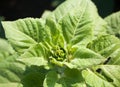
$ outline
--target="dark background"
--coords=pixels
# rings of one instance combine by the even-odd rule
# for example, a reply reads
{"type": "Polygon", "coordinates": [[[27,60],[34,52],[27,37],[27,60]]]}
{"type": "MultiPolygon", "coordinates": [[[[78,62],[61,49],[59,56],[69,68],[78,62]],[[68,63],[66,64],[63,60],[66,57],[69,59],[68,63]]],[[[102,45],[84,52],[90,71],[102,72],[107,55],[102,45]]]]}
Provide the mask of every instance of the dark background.
{"type": "MultiPolygon", "coordinates": [[[[51,10],[51,11],[55,9],[58,5],[64,1],[66,0],[0,0],[0,20],[4,20],[9,21],[15,20],[20,18],[31,17],[37,18],[41,17],[42,13],[46,10],[51,10]]],[[[100,16],[104,18],[105,17],[112,13],[120,10],[120,0],[92,0],[96,5],[98,9],[100,16]]],[[[5,37],[3,29],[1,23],[0,24],[0,37],[3,38],[5,37]]]]}
{"type": "MultiPolygon", "coordinates": [[[[15,20],[19,18],[32,17],[40,17],[41,15],[44,11],[44,10],[48,9],[46,10],[51,10],[55,9],[57,5],[64,1],[65,0],[0,0],[0,16],[2,16],[6,19],[4,20],[15,20]]],[[[103,18],[104,17],[108,15],[113,12],[115,12],[119,10],[120,10],[120,0],[93,0],[97,6],[100,14],[103,18]]]]}

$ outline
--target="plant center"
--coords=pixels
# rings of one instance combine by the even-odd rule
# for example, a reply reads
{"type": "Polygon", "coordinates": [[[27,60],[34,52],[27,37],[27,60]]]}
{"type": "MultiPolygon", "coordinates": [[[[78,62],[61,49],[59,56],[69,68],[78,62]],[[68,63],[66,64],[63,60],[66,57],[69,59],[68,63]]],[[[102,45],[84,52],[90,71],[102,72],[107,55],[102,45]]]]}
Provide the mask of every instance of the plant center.
{"type": "Polygon", "coordinates": [[[62,48],[58,46],[56,46],[56,47],[52,49],[51,53],[53,58],[54,58],[58,61],[63,61],[66,57],[66,51],[62,48]]]}

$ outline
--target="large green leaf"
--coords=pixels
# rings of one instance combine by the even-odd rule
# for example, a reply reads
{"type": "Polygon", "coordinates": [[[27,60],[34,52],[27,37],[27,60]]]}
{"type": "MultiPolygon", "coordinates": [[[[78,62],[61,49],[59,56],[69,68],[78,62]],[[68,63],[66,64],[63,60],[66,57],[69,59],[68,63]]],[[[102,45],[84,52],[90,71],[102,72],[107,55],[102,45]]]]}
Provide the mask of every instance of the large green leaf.
{"type": "Polygon", "coordinates": [[[1,61],[0,62],[0,87],[9,87],[7,86],[12,87],[21,87],[18,85],[22,84],[19,82],[21,82],[21,78],[24,76],[22,75],[25,69],[25,65],[24,64],[20,62],[15,60],[16,56],[17,55],[13,56],[10,56],[1,61]]]}
{"type": "Polygon", "coordinates": [[[43,81],[45,77],[45,73],[47,71],[44,67],[46,66],[47,66],[47,61],[43,58],[43,54],[41,53],[44,53],[42,48],[40,44],[36,44],[29,48],[27,52],[25,52],[19,59],[17,55],[13,56],[9,56],[14,53],[14,51],[8,42],[2,39],[0,39],[0,87],[9,87],[7,86],[12,87],[41,87],[43,83],[43,81]],[[34,84],[31,84],[33,81],[37,83],[34,84]],[[44,66],[43,68],[42,66],[43,66],[44,66]],[[42,71],[46,71],[44,72],[42,71]],[[31,49],[33,50],[30,50],[31,49]]]}
{"type": "Polygon", "coordinates": [[[90,43],[88,44],[88,48],[92,49],[93,50],[98,53],[103,50],[106,49],[106,48],[112,46],[110,45],[119,44],[120,42],[120,40],[112,35],[104,35],[102,36],[97,38],[90,43]]]}
{"type": "MultiPolygon", "coordinates": [[[[40,56],[41,57],[37,57],[38,55],[39,54],[35,54],[36,56],[36,58],[33,54],[33,56],[30,55],[30,56],[26,58],[25,56],[22,58],[17,58],[19,57],[15,54],[13,55],[14,52],[12,48],[8,42],[4,40],[0,39],[0,44],[1,42],[0,46],[1,50],[0,48],[0,87],[9,87],[7,86],[11,87],[31,87],[29,86],[33,87],[34,86],[30,84],[33,80],[33,77],[36,84],[34,84],[35,87],[41,87],[40,84],[43,84],[43,79],[44,81],[45,75],[46,69],[44,69],[43,65],[46,66],[47,66],[47,62],[44,58],[40,56]],[[40,72],[44,70],[45,72],[40,72]],[[42,80],[40,79],[43,78],[42,80]],[[29,70],[29,74],[28,72],[29,70]],[[28,83],[28,86],[27,85],[28,83]]],[[[37,43],[36,48],[38,47],[39,50],[40,47],[37,43]]],[[[27,53],[23,54],[25,55],[26,54],[27,56],[27,53]]],[[[34,50],[35,51],[38,49],[34,50]]],[[[32,53],[34,54],[34,52],[32,53]]],[[[35,49],[35,46],[34,47],[35,49]]]]}
{"type": "Polygon", "coordinates": [[[44,81],[44,87],[86,87],[86,85],[81,75],[81,72],[79,70],[75,69],[67,69],[69,68],[65,69],[62,73],[52,72],[54,71],[49,72],[46,76],[46,79],[44,81]]]}
{"type": "Polygon", "coordinates": [[[98,53],[109,59],[109,62],[106,63],[110,64],[120,64],[119,62],[120,60],[120,53],[119,55],[120,51],[120,40],[114,36],[110,35],[106,35],[102,36],[96,39],[89,44],[88,47],[89,48],[98,53]]]}
{"type": "Polygon", "coordinates": [[[120,85],[120,74],[119,76],[120,70],[120,65],[103,65],[105,66],[101,65],[100,68],[102,71],[102,73],[105,77],[106,75],[106,79],[107,78],[109,82],[113,83],[115,87],[119,87],[120,85]]]}
{"type": "Polygon", "coordinates": [[[115,13],[114,13],[109,16],[105,18],[105,20],[108,24],[107,32],[110,34],[117,36],[119,39],[120,37],[120,11],[115,13]]]}
{"type": "Polygon", "coordinates": [[[94,22],[94,17],[97,16],[98,16],[97,13],[96,7],[94,5],[90,0],[68,0],[66,1],[62,4],[54,11],[51,14],[47,19],[46,22],[47,28],[48,26],[50,30],[51,29],[52,32],[59,30],[60,33],[62,33],[65,39],[66,43],[74,45],[75,44],[81,44],[85,45],[91,40],[93,35],[93,31],[95,27],[94,22]],[[52,23],[54,22],[54,25],[52,24],[52,27],[50,23],[52,23]],[[51,19],[52,21],[49,20],[51,19]]]}
{"type": "Polygon", "coordinates": [[[44,21],[41,19],[25,18],[27,19],[20,19],[16,21],[10,22],[2,22],[3,26],[4,27],[6,36],[12,45],[15,49],[17,51],[20,53],[22,53],[26,51],[26,49],[27,49],[34,44],[35,44],[39,42],[43,41],[44,35],[44,21]]]}
{"type": "MultiPolygon", "coordinates": [[[[113,87],[119,87],[120,83],[119,71],[120,65],[120,40],[116,37],[112,35],[106,35],[99,37],[93,41],[88,45],[88,49],[89,48],[98,53],[102,55],[108,59],[102,64],[104,65],[97,66],[97,69],[100,74],[105,77],[107,82],[111,83],[115,86],[113,87]]],[[[103,83],[106,85],[107,85],[107,83],[103,83]]],[[[108,87],[106,86],[101,86],[104,87],[108,87]]],[[[96,79],[95,81],[97,81],[96,79]]],[[[97,87],[99,87],[98,85],[97,87]]],[[[111,87],[110,85],[109,87],[111,87]]],[[[92,85],[92,82],[91,83],[92,85]]]]}
{"type": "Polygon", "coordinates": [[[38,87],[42,87],[43,83],[43,81],[48,70],[45,67],[46,64],[47,66],[47,62],[44,59],[40,58],[27,58],[17,59],[16,60],[17,56],[10,56],[12,57],[7,57],[7,58],[1,61],[0,62],[0,87],[9,87],[7,86],[12,87],[35,87],[33,86],[38,87]]]}
{"type": "Polygon", "coordinates": [[[65,65],[66,65],[70,68],[84,69],[88,67],[90,67],[101,64],[102,63],[107,59],[105,58],[99,54],[93,51],[83,47],[79,47],[74,53],[73,55],[73,59],[70,59],[72,60],[68,63],[65,63],[65,65]]]}
{"type": "Polygon", "coordinates": [[[104,78],[95,73],[88,69],[89,70],[86,70],[82,71],[82,74],[85,80],[86,84],[88,84],[89,87],[116,87],[112,85],[113,84],[109,82],[104,78]]]}

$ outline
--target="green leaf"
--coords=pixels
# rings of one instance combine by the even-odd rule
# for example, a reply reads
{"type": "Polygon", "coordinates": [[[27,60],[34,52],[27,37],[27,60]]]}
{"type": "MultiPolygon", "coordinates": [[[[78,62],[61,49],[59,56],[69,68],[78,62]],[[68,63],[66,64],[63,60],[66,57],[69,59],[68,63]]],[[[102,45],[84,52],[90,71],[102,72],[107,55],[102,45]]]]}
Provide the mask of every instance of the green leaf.
{"type": "Polygon", "coordinates": [[[45,19],[52,13],[50,10],[45,10],[42,15],[42,18],[45,19]]]}
{"type": "Polygon", "coordinates": [[[5,59],[9,56],[14,53],[14,51],[10,44],[9,44],[7,40],[3,39],[0,39],[0,62],[5,59]]]}
{"type": "Polygon", "coordinates": [[[53,21],[54,17],[52,16],[51,16],[47,18],[46,21],[46,25],[45,29],[47,36],[45,39],[46,39],[46,43],[47,41],[51,46],[55,45],[59,45],[57,46],[61,45],[59,46],[64,47],[64,38],[60,30],[61,28],[59,24],[54,20],[53,21]]]}
{"type": "MultiPolygon", "coordinates": [[[[93,87],[93,86],[96,87],[109,87],[107,86],[108,84],[108,82],[112,84],[113,85],[114,83],[114,86],[109,86],[110,87],[119,86],[119,76],[116,76],[118,74],[119,70],[118,71],[119,67],[120,66],[116,66],[120,64],[119,62],[120,60],[120,40],[117,38],[111,35],[103,35],[105,36],[101,36],[96,39],[89,44],[88,47],[97,53],[102,55],[107,58],[106,62],[105,60],[103,64],[110,64],[108,65],[101,65],[101,67],[96,69],[97,71],[98,69],[101,71],[98,71],[100,74],[106,78],[105,82],[102,80],[99,81],[99,79],[96,79],[99,77],[95,77],[90,74],[88,74],[88,76],[88,78],[95,78],[91,81],[90,79],[86,79],[84,80],[89,83],[86,84],[88,84],[93,87]],[[115,81],[113,81],[113,78],[109,76],[109,72],[110,74],[111,72],[113,73],[112,71],[114,71],[114,73],[113,76],[115,76],[114,75],[115,73],[116,78],[114,77],[115,81]],[[101,81],[101,85],[97,85],[97,81],[98,82],[100,83],[101,81]],[[108,66],[110,67],[107,67],[108,66]]],[[[85,72],[82,73],[85,74],[86,70],[85,72]]],[[[87,75],[84,76],[86,76],[85,79],[87,76],[87,75]]],[[[93,73],[95,74],[94,71],[93,73]]],[[[88,70],[87,72],[88,73],[88,70]]]]}
{"type": "Polygon", "coordinates": [[[120,75],[119,77],[120,69],[120,65],[104,65],[106,66],[101,65],[100,68],[102,71],[102,75],[103,73],[104,77],[105,75],[109,82],[110,80],[114,85],[115,87],[119,87],[120,85],[120,75]]]}
{"type": "Polygon", "coordinates": [[[85,80],[86,84],[87,84],[91,87],[116,87],[112,85],[113,84],[109,82],[103,78],[101,78],[101,77],[90,70],[89,69],[87,70],[82,71],[82,74],[85,80]]]}
{"type": "Polygon", "coordinates": [[[108,64],[119,65],[120,65],[120,44],[118,44],[112,48],[113,50],[113,54],[112,52],[109,56],[111,57],[109,57],[110,59],[108,63],[108,64]]]}
{"type": "Polygon", "coordinates": [[[23,77],[23,73],[25,69],[25,65],[24,64],[20,62],[15,60],[16,56],[15,54],[14,56],[10,56],[1,61],[0,62],[0,87],[9,87],[7,86],[12,87],[23,87],[19,85],[22,83],[21,82],[21,78],[23,77]]]}
{"type": "Polygon", "coordinates": [[[42,57],[30,57],[26,58],[20,58],[16,60],[23,62],[21,63],[25,63],[28,67],[28,65],[32,65],[43,66],[44,64],[44,66],[48,64],[48,61],[46,60],[42,57]]]}
{"type": "Polygon", "coordinates": [[[44,81],[44,82],[43,86],[46,87],[55,87],[55,85],[58,79],[58,76],[56,72],[52,71],[48,72],[44,81]]]}
{"type": "Polygon", "coordinates": [[[80,71],[76,69],[72,69],[66,68],[64,72],[64,76],[58,81],[59,82],[57,83],[62,82],[63,86],[64,87],[86,87],[86,85],[82,76],[81,71],[80,71]]]}
{"type": "Polygon", "coordinates": [[[24,58],[37,57],[42,57],[46,58],[45,54],[46,55],[47,55],[45,50],[42,44],[38,43],[40,44],[36,44],[32,45],[28,50],[27,48],[27,51],[23,53],[20,57],[20,58],[24,58]]]}
{"type": "Polygon", "coordinates": [[[94,51],[98,53],[107,58],[109,58],[109,61],[106,63],[111,64],[120,64],[119,62],[120,60],[120,53],[119,55],[120,49],[120,40],[114,36],[110,35],[106,35],[99,37],[93,41],[88,45],[88,49],[89,48],[94,51]]]}
{"type": "Polygon", "coordinates": [[[0,87],[7,87],[9,84],[9,87],[35,87],[33,86],[37,87],[41,87],[43,85],[43,81],[45,77],[45,76],[48,71],[43,65],[46,65],[47,64],[45,60],[45,62],[41,59],[43,58],[29,58],[29,60],[27,59],[17,59],[17,61],[14,57],[11,57],[7,58],[4,60],[0,62],[0,87]]]}
{"type": "Polygon", "coordinates": [[[9,87],[7,86],[12,87],[23,87],[22,84],[14,83],[2,83],[1,85],[0,83],[0,87],[9,87]]]}
{"type": "Polygon", "coordinates": [[[36,44],[32,46],[25,52],[18,58],[20,59],[16,59],[28,65],[33,65],[42,66],[40,65],[46,66],[48,63],[48,55],[45,50],[42,44],[38,43],[40,44],[36,44]]]}
{"type": "Polygon", "coordinates": [[[29,67],[26,67],[26,69],[23,75],[24,75],[22,79],[21,80],[22,85],[23,83],[23,87],[43,87],[43,82],[45,78],[46,73],[47,75],[48,70],[45,69],[44,66],[37,66],[33,65],[29,67]]]}
{"type": "Polygon", "coordinates": [[[120,37],[120,11],[119,11],[115,13],[114,13],[109,16],[105,18],[105,20],[108,24],[107,33],[117,36],[119,39],[120,37]]]}
{"type": "Polygon", "coordinates": [[[86,84],[85,84],[83,79],[81,75],[81,72],[79,70],[75,69],[67,69],[69,68],[65,69],[62,73],[58,73],[53,71],[51,71],[46,75],[46,79],[44,81],[44,87],[86,87],[86,84]]]}
{"type": "Polygon", "coordinates": [[[39,42],[43,41],[44,35],[44,21],[41,19],[25,18],[27,19],[20,19],[16,21],[11,22],[7,21],[9,22],[2,22],[3,26],[4,27],[6,36],[16,51],[20,53],[24,53],[26,50],[27,49],[34,44],[38,43],[39,42]]]}
{"type": "Polygon", "coordinates": [[[106,31],[107,26],[107,22],[100,17],[98,16],[99,17],[95,17],[95,25],[94,34],[95,38],[94,39],[97,37],[101,36],[102,35],[106,35],[107,31],[106,33],[107,29],[106,31]]]}
{"type": "Polygon", "coordinates": [[[13,52],[14,54],[14,51],[10,44],[9,44],[7,40],[3,39],[0,38],[0,53],[2,51],[3,52],[7,52],[12,54],[13,52]]]}
{"type": "Polygon", "coordinates": [[[12,87],[35,87],[33,86],[37,87],[41,87],[43,85],[43,81],[48,70],[46,68],[48,63],[44,59],[39,57],[38,59],[37,57],[31,58],[20,58],[22,59],[18,58],[18,56],[16,55],[14,56],[10,56],[6,58],[1,61],[0,62],[0,87],[9,87],[7,86],[12,87]],[[34,83],[36,84],[33,84],[34,83]]]}
{"type": "MultiPolygon", "coordinates": [[[[74,45],[75,44],[81,45],[79,44],[85,45],[92,39],[93,35],[93,31],[95,27],[94,22],[94,16],[98,16],[97,13],[96,7],[94,5],[90,0],[68,0],[66,1],[62,4],[54,11],[53,12],[48,18],[48,19],[50,18],[55,21],[54,22],[55,25],[52,27],[51,28],[53,32],[56,28],[57,29],[62,33],[63,33],[63,35],[65,39],[66,43],[74,45]],[[58,28],[54,27],[54,26],[59,26],[58,28]]],[[[49,21],[48,23],[50,23],[49,21]]]]}
{"type": "Polygon", "coordinates": [[[70,68],[83,69],[89,67],[91,67],[102,63],[107,59],[105,58],[99,54],[94,52],[94,51],[88,49],[86,48],[80,47],[74,52],[73,57],[73,58],[69,63],[65,63],[65,65],[66,65],[70,68]]]}
{"type": "Polygon", "coordinates": [[[117,38],[111,35],[104,35],[102,36],[97,38],[90,43],[88,44],[88,48],[89,48],[95,51],[95,52],[99,52],[98,53],[103,50],[107,48],[107,47],[111,47],[110,46],[115,44],[120,43],[120,40],[117,38]]]}

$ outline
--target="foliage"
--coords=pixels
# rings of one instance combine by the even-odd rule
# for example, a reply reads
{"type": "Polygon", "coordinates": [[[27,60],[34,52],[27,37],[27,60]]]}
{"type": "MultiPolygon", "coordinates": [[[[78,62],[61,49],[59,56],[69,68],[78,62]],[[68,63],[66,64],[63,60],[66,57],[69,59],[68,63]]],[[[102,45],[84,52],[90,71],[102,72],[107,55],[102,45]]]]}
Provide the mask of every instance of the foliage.
{"type": "MultiPolygon", "coordinates": [[[[42,18],[29,18],[21,19],[14,21],[3,21],[2,24],[4,28],[7,41],[4,40],[0,40],[0,83],[0,87],[58,87],[120,87],[120,75],[119,77],[120,69],[120,40],[116,37],[107,33],[109,25],[109,22],[104,20],[98,15],[97,10],[94,4],[89,0],[67,0],[59,6],[52,12],[48,12],[43,14],[42,18]],[[1,55],[6,55],[2,57],[1,55]]],[[[114,24],[117,26],[119,25],[114,24]]]]}
{"type": "Polygon", "coordinates": [[[54,7],[58,6],[58,5],[64,1],[66,0],[52,0],[51,6],[52,5],[54,7]]]}
{"type": "Polygon", "coordinates": [[[110,34],[117,36],[119,39],[120,37],[120,21],[119,23],[120,15],[120,11],[115,13],[114,13],[109,16],[105,18],[105,22],[106,20],[108,24],[108,27],[107,32],[110,34]]]}

